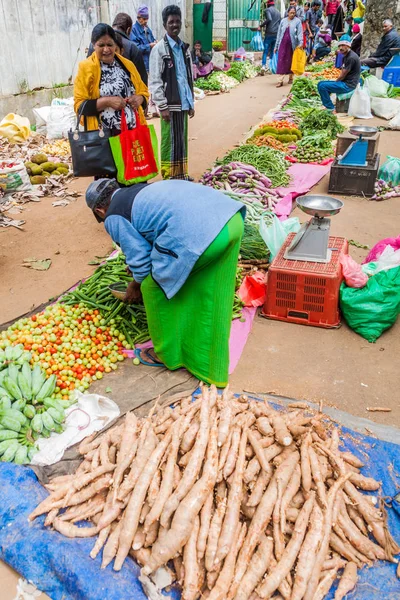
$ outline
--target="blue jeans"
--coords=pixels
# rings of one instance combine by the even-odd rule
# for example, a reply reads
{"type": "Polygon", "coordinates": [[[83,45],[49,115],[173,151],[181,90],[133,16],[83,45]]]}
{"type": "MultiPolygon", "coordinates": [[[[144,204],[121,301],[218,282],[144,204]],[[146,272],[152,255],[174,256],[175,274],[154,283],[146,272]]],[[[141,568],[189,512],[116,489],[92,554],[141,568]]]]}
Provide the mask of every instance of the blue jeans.
{"type": "Polygon", "coordinates": [[[352,88],[349,87],[346,83],[339,81],[322,81],[318,83],[318,91],[322,102],[325,107],[330,110],[334,110],[334,106],[329,95],[333,93],[340,94],[344,94],[350,92],[352,88]]]}
{"type": "Polygon", "coordinates": [[[277,36],[275,35],[273,36],[265,36],[264,41],[264,49],[262,59],[262,66],[266,66],[267,59],[269,56],[272,58],[274,52],[277,36]]]}

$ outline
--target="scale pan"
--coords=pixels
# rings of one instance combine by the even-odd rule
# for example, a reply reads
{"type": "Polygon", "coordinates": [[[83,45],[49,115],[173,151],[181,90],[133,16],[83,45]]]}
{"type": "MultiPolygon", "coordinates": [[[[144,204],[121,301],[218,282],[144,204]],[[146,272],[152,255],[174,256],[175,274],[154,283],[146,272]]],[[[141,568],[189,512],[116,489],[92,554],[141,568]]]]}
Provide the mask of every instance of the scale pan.
{"type": "Polygon", "coordinates": [[[362,126],[353,126],[349,127],[349,133],[356,136],[360,136],[365,137],[365,138],[374,136],[378,131],[378,129],[374,127],[362,126]]]}
{"type": "Polygon", "coordinates": [[[317,217],[327,217],[335,215],[339,213],[344,204],[341,200],[333,197],[321,195],[305,195],[297,198],[296,202],[300,209],[307,214],[317,217]]]}

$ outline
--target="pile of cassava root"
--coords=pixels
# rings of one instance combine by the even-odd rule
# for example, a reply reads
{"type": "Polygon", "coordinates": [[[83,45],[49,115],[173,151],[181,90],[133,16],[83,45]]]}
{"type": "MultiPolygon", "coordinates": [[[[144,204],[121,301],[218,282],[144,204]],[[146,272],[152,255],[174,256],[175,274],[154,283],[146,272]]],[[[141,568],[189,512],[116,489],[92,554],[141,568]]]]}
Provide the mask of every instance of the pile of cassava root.
{"type": "Polygon", "coordinates": [[[314,600],[323,599],[336,579],[340,578],[335,600],[341,599],[357,584],[357,570],[372,565],[377,559],[397,562],[393,555],[400,551],[388,531],[385,512],[374,505],[374,498],[361,492],[379,490],[380,483],[359,473],[363,465],[355,455],[339,450],[340,437],[337,428],[322,421],[322,415],[295,409],[285,413],[276,411],[266,402],[251,400],[244,396],[236,398],[227,390],[219,397],[216,389],[203,386],[200,397],[183,399],[172,408],[162,408],[141,420],[129,412],[122,423],[97,436],[85,439],[79,447],[84,459],[75,474],[57,477],[47,486],[50,494],[30,516],[30,520],[47,512],[45,524],[68,537],[98,537],[91,553],[92,559],[102,550],[102,568],[114,560],[114,570],[120,570],[129,555],[142,565],[142,578],[149,582],[159,568],[170,563],[175,579],[181,587],[183,599],[238,600],[274,598],[314,600]],[[90,519],[91,526],[80,527],[74,523],[90,519]]]}

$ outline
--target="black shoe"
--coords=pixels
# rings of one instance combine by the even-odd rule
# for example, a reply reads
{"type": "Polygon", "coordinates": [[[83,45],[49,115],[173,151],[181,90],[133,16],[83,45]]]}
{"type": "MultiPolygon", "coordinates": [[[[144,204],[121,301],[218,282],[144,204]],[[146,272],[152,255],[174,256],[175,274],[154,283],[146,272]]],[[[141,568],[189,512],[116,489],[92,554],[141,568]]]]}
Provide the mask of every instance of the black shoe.
{"type": "Polygon", "coordinates": [[[193,182],[196,180],[192,177],[188,176],[187,179],[188,180],[186,181],[193,182]]]}

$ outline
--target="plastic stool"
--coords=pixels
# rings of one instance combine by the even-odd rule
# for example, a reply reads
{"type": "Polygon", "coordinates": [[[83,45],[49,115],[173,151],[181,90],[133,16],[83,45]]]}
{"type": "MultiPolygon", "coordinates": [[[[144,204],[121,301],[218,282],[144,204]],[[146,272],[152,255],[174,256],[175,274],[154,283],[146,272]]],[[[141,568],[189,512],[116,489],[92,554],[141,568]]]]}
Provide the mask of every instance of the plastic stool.
{"type": "Polygon", "coordinates": [[[388,83],[396,87],[400,86],[400,54],[395,54],[385,68],[383,72],[382,79],[388,83]]]}
{"type": "Polygon", "coordinates": [[[350,100],[355,90],[351,90],[350,92],[343,94],[338,94],[336,98],[335,109],[337,113],[347,113],[349,108],[350,100]]]}

